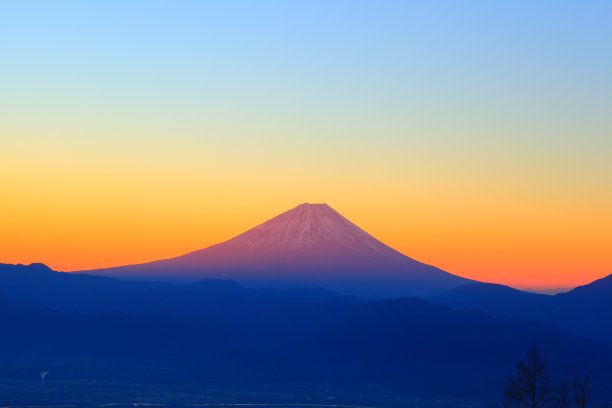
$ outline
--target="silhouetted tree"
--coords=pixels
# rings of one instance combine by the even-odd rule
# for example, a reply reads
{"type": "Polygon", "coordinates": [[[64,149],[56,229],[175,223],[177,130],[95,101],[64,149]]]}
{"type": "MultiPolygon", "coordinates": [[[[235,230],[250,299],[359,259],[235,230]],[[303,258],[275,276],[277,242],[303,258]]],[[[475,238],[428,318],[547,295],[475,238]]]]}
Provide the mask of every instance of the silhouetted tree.
{"type": "Polygon", "coordinates": [[[579,374],[576,370],[572,374],[572,378],[571,380],[573,392],[574,402],[577,408],[587,408],[587,407],[591,400],[592,390],[590,384],[590,373],[579,374]]]}
{"type": "Polygon", "coordinates": [[[555,408],[572,408],[572,393],[571,395],[572,389],[571,382],[567,380],[560,382],[556,388],[555,408]]]}
{"type": "Polygon", "coordinates": [[[504,407],[537,408],[544,408],[549,406],[554,399],[554,387],[547,369],[546,363],[541,356],[538,348],[535,344],[527,353],[525,361],[520,361],[517,366],[517,374],[509,377],[504,390],[504,407]]]}

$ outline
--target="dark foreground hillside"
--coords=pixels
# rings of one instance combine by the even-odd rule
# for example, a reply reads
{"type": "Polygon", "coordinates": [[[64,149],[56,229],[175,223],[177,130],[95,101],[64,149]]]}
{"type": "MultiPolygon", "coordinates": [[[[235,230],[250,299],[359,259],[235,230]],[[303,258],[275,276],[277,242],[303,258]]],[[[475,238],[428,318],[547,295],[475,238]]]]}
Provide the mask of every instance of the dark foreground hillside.
{"type": "Polygon", "coordinates": [[[48,405],[51,401],[99,404],[134,400],[174,404],[201,403],[214,394],[224,401],[282,403],[312,401],[378,406],[402,405],[419,400],[418,406],[459,406],[470,401],[499,401],[503,384],[518,360],[533,343],[538,344],[549,361],[552,375],[560,377],[576,367],[588,369],[598,384],[596,398],[609,398],[612,390],[612,355],[608,346],[554,326],[522,320],[490,317],[478,312],[455,311],[414,298],[374,301],[340,296],[320,289],[286,290],[250,290],[228,281],[204,281],[189,285],[125,282],[102,278],[61,274],[39,267],[6,267],[0,292],[0,381],[0,404],[48,405]],[[51,292],[45,292],[35,285],[42,280],[51,292]]]}
{"type": "Polygon", "coordinates": [[[348,387],[327,383],[306,384],[288,383],[283,384],[227,385],[222,386],[202,384],[175,384],[171,385],[150,383],[48,380],[44,385],[39,382],[19,380],[1,380],[0,385],[0,406],[10,406],[98,407],[103,406],[125,407],[144,406],[186,407],[210,406],[215,407],[231,407],[310,408],[317,407],[326,408],[413,407],[442,407],[467,408],[477,406],[486,406],[488,401],[481,398],[452,398],[436,395],[418,395],[374,385],[348,387]]]}

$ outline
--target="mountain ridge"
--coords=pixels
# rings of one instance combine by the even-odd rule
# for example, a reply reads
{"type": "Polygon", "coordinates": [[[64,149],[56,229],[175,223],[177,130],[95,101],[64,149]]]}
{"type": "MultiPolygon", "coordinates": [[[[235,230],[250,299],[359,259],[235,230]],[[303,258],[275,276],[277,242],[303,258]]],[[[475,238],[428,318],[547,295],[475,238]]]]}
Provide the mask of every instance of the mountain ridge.
{"type": "Polygon", "coordinates": [[[379,384],[390,390],[435,393],[446,397],[462,395],[493,396],[526,348],[536,341],[551,359],[555,372],[566,372],[577,365],[589,367],[594,376],[607,384],[611,382],[612,349],[607,345],[554,326],[521,319],[499,319],[477,312],[459,312],[415,298],[390,299],[373,301],[355,300],[328,294],[324,296],[269,289],[249,289],[228,281],[205,281],[189,284],[130,282],[109,278],[53,272],[43,274],[34,266],[0,265],[0,321],[3,331],[0,341],[0,378],[16,378],[24,373],[37,380],[40,371],[51,369],[54,378],[83,379],[99,381],[116,378],[118,371],[126,382],[149,381],[154,383],[195,381],[202,384],[212,380],[238,384],[255,381],[285,387],[287,383],[314,384],[343,384],[359,388],[372,384],[379,384]]]}
{"type": "Polygon", "coordinates": [[[612,274],[585,285],[575,288],[568,292],[552,295],[531,293],[501,285],[488,284],[482,283],[465,285],[454,289],[445,294],[429,297],[430,302],[461,311],[478,310],[491,316],[505,318],[519,318],[554,324],[580,334],[605,341],[612,344],[612,328],[609,323],[612,319],[612,274]]]}

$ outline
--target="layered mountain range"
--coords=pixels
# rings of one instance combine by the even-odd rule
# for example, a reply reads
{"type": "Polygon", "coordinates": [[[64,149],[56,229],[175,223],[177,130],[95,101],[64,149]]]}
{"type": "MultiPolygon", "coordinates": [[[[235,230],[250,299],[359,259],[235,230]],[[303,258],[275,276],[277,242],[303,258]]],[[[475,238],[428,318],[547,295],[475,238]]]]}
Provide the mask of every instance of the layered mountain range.
{"type": "MultiPolygon", "coordinates": [[[[41,264],[27,265],[0,265],[0,324],[3,330],[0,340],[0,380],[36,378],[39,372],[51,368],[55,377],[62,381],[114,381],[120,372],[122,381],[167,384],[176,382],[214,385],[218,387],[266,383],[282,388],[291,382],[320,389],[330,384],[368,389],[373,384],[396,393],[407,392],[419,396],[435,395],[442,398],[496,398],[507,376],[526,349],[536,342],[545,353],[553,373],[569,373],[575,367],[588,369],[601,385],[600,397],[612,396],[601,390],[612,389],[612,343],[604,336],[591,336],[539,320],[495,316],[473,310],[455,310],[416,298],[372,300],[338,294],[318,288],[284,289],[249,289],[232,281],[207,279],[192,283],[122,281],[114,278],[55,272],[41,264]]],[[[610,313],[595,302],[591,308],[581,310],[604,325],[610,321],[610,313]]],[[[467,285],[435,300],[441,302],[473,288],[467,285]]],[[[599,290],[600,284],[579,291],[599,290]]],[[[554,297],[541,295],[549,301],[554,297]]]]}
{"type": "MultiPolygon", "coordinates": [[[[599,385],[597,398],[612,398],[612,275],[559,295],[534,294],[504,286],[471,281],[409,258],[372,237],[325,204],[303,204],[228,241],[172,259],[81,273],[57,272],[42,264],[0,266],[0,380],[28,381],[51,368],[62,384],[122,381],[127,384],[186,384],[239,387],[265,383],[286,391],[287,383],[313,388],[318,396],[330,384],[362,390],[380,387],[389,395],[433,398],[430,406],[456,406],[457,397],[496,399],[507,376],[526,349],[536,343],[545,354],[555,377],[561,377],[575,368],[589,370],[599,385]]],[[[374,406],[391,406],[398,401],[382,403],[378,393],[370,400],[374,406]]],[[[482,399],[464,406],[483,406],[482,399]]]]}

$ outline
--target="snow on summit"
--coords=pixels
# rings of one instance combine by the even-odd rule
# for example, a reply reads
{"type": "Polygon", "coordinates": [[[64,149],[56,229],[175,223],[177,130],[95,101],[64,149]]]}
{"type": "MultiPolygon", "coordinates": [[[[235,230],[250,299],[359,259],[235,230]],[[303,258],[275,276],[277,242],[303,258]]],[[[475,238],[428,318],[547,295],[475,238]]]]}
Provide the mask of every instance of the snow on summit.
{"type": "Polygon", "coordinates": [[[306,203],[277,216],[262,224],[228,241],[226,245],[243,245],[255,248],[275,248],[298,249],[313,248],[327,245],[336,246],[340,245],[357,252],[379,252],[383,253],[392,250],[352,223],[326,204],[312,204],[306,203]]]}
{"type": "Polygon", "coordinates": [[[118,277],[192,281],[206,278],[229,279],[256,287],[281,287],[318,286],[344,293],[368,296],[389,296],[430,295],[444,292],[472,281],[451,274],[432,266],[421,263],[387,246],[348,220],[328,205],[305,203],[281,214],[227,241],[174,258],[136,265],[131,265],[87,272],[95,274],[118,277]]]}

